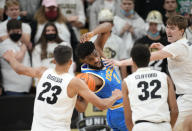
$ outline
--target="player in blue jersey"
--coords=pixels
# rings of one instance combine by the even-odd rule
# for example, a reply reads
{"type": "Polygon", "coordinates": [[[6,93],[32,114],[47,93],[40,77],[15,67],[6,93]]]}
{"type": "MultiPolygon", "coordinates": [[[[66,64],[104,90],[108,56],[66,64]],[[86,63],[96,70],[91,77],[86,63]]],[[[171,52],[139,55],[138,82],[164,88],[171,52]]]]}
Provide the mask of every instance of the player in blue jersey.
{"type": "MultiPolygon", "coordinates": [[[[77,50],[77,55],[82,63],[84,63],[81,68],[81,72],[83,73],[87,73],[91,74],[95,81],[95,85],[96,85],[95,91],[96,95],[102,98],[107,98],[111,96],[112,95],[112,91],[116,89],[121,89],[121,80],[117,74],[114,68],[115,67],[108,66],[104,66],[104,64],[102,60],[102,57],[104,57],[103,52],[103,48],[105,44],[105,43],[110,35],[111,30],[112,26],[110,23],[105,23],[101,24],[92,31],[85,34],[81,37],[81,44],[78,45],[77,50]],[[94,35],[98,35],[94,43],[90,41],[89,41],[91,37],[96,36],[94,35]]],[[[113,130],[114,131],[126,131],[128,130],[125,123],[124,116],[123,104],[122,103],[123,101],[124,100],[120,99],[115,102],[113,106],[108,109],[107,114],[107,120],[108,124],[113,130]]]]}

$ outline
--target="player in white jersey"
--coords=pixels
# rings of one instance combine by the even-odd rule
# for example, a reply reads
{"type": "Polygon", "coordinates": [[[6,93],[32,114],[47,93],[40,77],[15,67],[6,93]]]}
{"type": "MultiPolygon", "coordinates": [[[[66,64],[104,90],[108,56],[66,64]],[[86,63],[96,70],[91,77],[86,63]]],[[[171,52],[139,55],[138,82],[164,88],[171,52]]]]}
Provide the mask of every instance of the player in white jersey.
{"type": "Polygon", "coordinates": [[[85,83],[81,80],[77,78],[72,76],[68,73],[68,69],[69,69],[72,62],[71,58],[72,54],[71,48],[67,46],[60,45],[54,49],[54,61],[56,65],[54,69],[43,67],[35,68],[27,67],[19,63],[14,57],[15,54],[11,51],[4,52],[3,58],[9,62],[11,66],[17,73],[29,76],[38,78],[39,82],[37,88],[35,101],[34,108],[34,114],[33,118],[32,131],[70,131],[71,118],[75,104],[78,109],[83,110],[84,101],[77,100],[77,96],[78,95],[82,96],[85,100],[90,102],[102,110],[112,106],[113,103],[118,99],[122,97],[121,90],[115,90],[110,98],[106,99],[101,99],[95,95],[92,91],[90,91],[85,83]]]}
{"type": "Polygon", "coordinates": [[[122,84],[124,111],[125,116],[126,124],[129,129],[129,131],[133,130],[134,131],[172,131],[171,125],[173,127],[176,121],[178,114],[178,110],[173,85],[169,77],[165,73],[158,71],[150,69],[148,66],[150,59],[150,51],[146,46],[142,45],[137,45],[132,48],[131,55],[133,61],[133,65],[138,69],[134,73],[125,78],[122,84]]]}
{"type": "MultiPolygon", "coordinates": [[[[185,17],[178,15],[172,17],[167,20],[166,32],[168,40],[171,44],[164,47],[161,43],[153,43],[150,48],[155,48],[159,50],[157,51],[152,53],[150,59],[151,61],[156,60],[165,59],[163,58],[168,58],[168,69],[176,88],[176,92],[179,97],[177,98],[177,102],[179,110],[179,114],[174,130],[177,131],[181,131],[183,130],[183,126],[182,124],[184,120],[185,120],[187,116],[192,115],[192,62],[192,43],[188,41],[185,37],[184,33],[186,28],[188,24],[187,20],[185,17]]],[[[120,66],[128,65],[132,65],[132,59],[128,59],[123,61],[110,60],[106,61],[110,64],[112,64],[120,66]]]]}

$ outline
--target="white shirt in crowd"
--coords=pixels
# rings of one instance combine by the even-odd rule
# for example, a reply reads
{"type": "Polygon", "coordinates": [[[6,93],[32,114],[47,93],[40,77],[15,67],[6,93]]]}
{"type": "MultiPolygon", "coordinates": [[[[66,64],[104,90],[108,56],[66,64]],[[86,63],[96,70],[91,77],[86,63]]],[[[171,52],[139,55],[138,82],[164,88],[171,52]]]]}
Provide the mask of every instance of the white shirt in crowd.
{"type": "MultiPolygon", "coordinates": [[[[7,24],[8,20],[5,21],[1,23],[0,24],[0,37],[6,35],[8,35],[7,30],[7,24]]],[[[30,26],[26,23],[22,23],[22,32],[27,34],[31,34],[31,30],[30,26]]]]}
{"type": "MultiPolygon", "coordinates": [[[[58,32],[59,37],[64,41],[70,43],[70,36],[71,38],[70,33],[66,25],[67,24],[55,22],[53,23],[56,25],[58,32]]],[[[38,24],[37,31],[35,37],[35,43],[37,43],[40,38],[42,34],[42,32],[46,23],[44,24],[38,24]]]]}
{"type": "MultiPolygon", "coordinates": [[[[2,76],[3,76],[3,86],[5,91],[20,92],[29,92],[30,88],[31,88],[32,80],[30,77],[22,75],[17,74],[7,62],[2,57],[3,54],[8,50],[14,50],[12,51],[16,52],[20,51],[20,46],[21,42],[18,43],[20,44],[17,44],[8,38],[9,39],[4,40],[0,45],[0,55],[1,59],[0,60],[2,76]]],[[[30,62],[30,58],[28,53],[27,50],[23,59],[22,64],[26,66],[31,66],[30,62]]]]}

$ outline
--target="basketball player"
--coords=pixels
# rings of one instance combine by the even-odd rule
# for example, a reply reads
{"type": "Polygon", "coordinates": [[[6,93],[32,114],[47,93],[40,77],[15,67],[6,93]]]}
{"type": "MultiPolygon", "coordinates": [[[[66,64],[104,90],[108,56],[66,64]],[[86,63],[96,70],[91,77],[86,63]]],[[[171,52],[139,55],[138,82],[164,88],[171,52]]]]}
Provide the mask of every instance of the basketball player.
{"type": "MultiPolygon", "coordinates": [[[[121,89],[121,80],[118,75],[114,68],[115,67],[104,67],[101,56],[102,57],[104,57],[103,52],[103,48],[105,44],[106,41],[110,35],[111,30],[112,26],[110,23],[103,23],[98,26],[92,31],[85,34],[81,37],[81,44],[78,45],[77,50],[77,55],[82,63],[84,63],[81,68],[81,72],[84,73],[89,73],[94,78],[96,87],[94,93],[98,96],[102,98],[107,98],[111,96],[113,91],[116,89],[121,89]],[[97,38],[94,43],[88,41],[93,35],[97,35],[97,38]]],[[[128,130],[126,126],[124,118],[123,101],[121,98],[114,103],[114,105],[107,110],[107,120],[108,124],[113,130],[114,131],[126,131],[128,130]]]]}
{"type": "Polygon", "coordinates": [[[172,131],[172,127],[173,127],[176,121],[178,114],[178,109],[176,101],[176,97],[174,91],[173,85],[170,79],[166,74],[159,71],[153,70],[148,67],[150,59],[150,52],[147,46],[141,45],[137,45],[132,48],[131,55],[133,62],[133,66],[135,66],[137,70],[132,74],[125,78],[122,84],[123,99],[124,109],[126,124],[129,130],[136,131],[172,131]]]}
{"type": "Polygon", "coordinates": [[[42,67],[36,68],[27,67],[21,64],[16,60],[12,51],[5,52],[3,56],[5,60],[7,60],[15,71],[20,74],[38,78],[39,80],[37,88],[35,101],[34,108],[34,114],[33,118],[32,131],[70,131],[70,127],[71,119],[74,107],[76,103],[77,95],[78,94],[88,101],[92,103],[99,108],[103,110],[108,107],[111,107],[114,102],[121,97],[121,90],[115,90],[110,98],[105,99],[101,99],[88,89],[87,85],[81,80],[75,77],[71,76],[68,72],[68,70],[72,62],[71,58],[72,54],[72,51],[70,47],[60,45],[54,49],[54,62],[56,63],[56,67],[54,69],[42,67]]]}
{"type": "MultiPolygon", "coordinates": [[[[164,46],[160,43],[153,43],[150,48],[155,48],[159,50],[157,51],[152,53],[151,56],[150,61],[164,59],[164,58],[168,58],[168,69],[176,88],[176,93],[179,97],[177,98],[177,102],[179,111],[179,115],[176,123],[174,129],[176,131],[182,131],[183,129],[182,123],[186,118],[187,116],[192,115],[192,69],[192,43],[187,40],[184,35],[185,30],[188,24],[187,20],[185,17],[178,15],[171,17],[167,20],[166,32],[168,40],[171,44],[166,46],[164,46]]],[[[121,66],[128,65],[132,65],[132,61],[131,59],[127,59],[127,60],[120,61],[112,60],[107,60],[108,64],[116,65],[121,66]]]]}

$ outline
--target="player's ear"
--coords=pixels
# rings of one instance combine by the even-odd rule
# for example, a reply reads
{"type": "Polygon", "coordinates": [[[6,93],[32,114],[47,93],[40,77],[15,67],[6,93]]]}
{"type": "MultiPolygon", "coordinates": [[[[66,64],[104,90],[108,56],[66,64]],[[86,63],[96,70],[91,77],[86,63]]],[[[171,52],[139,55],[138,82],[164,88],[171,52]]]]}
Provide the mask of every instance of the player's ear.
{"type": "Polygon", "coordinates": [[[70,66],[72,64],[72,60],[70,58],[69,62],[70,66]]]}
{"type": "Polygon", "coordinates": [[[85,60],[84,60],[80,58],[81,59],[79,59],[81,63],[85,63],[85,60]]]}
{"type": "Polygon", "coordinates": [[[56,60],[54,59],[52,60],[53,64],[56,64],[56,60]]]}

